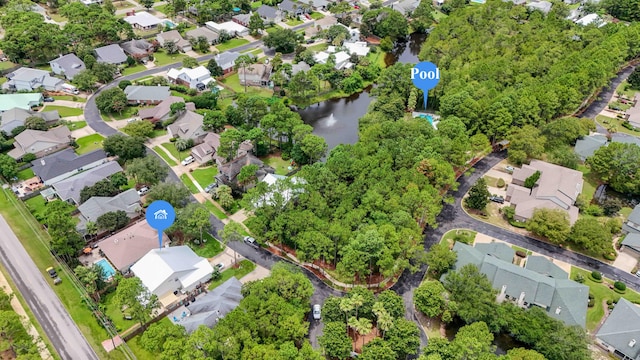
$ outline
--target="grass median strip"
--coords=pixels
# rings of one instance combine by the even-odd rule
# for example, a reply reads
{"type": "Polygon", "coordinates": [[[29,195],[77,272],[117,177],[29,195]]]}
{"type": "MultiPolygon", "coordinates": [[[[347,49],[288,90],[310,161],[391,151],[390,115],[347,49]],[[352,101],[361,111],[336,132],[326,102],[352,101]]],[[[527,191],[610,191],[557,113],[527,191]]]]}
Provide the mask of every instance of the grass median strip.
{"type": "Polygon", "coordinates": [[[187,174],[182,174],[180,177],[185,186],[189,189],[192,194],[196,194],[200,192],[196,186],[194,184],[191,179],[192,178],[189,178],[187,174]]]}
{"type": "Polygon", "coordinates": [[[159,146],[154,146],[153,149],[169,166],[176,166],[177,164],[174,160],[169,157],[163,149],[159,146]]]}

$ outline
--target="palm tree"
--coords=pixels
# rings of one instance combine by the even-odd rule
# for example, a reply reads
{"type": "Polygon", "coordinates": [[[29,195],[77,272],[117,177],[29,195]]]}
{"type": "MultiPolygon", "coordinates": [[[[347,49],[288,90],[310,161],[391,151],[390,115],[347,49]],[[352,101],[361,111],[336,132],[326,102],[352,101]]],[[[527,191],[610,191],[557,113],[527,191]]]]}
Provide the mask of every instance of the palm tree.
{"type": "Polygon", "coordinates": [[[347,323],[347,332],[349,327],[348,322],[349,324],[349,318],[348,318],[350,311],[354,310],[354,305],[352,299],[350,298],[345,297],[341,299],[339,306],[341,311],[345,312],[345,320],[347,323]]]}
{"type": "Polygon", "coordinates": [[[91,236],[92,240],[97,234],[98,230],[97,225],[96,223],[92,221],[89,221],[85,224],[86,228],[86,233],[91,236]]]}
{"type": "Polygon", "coordinates": [[[362,295],[360,294],[353,294],[355,295],[351,296],[351,300],[355,308],[355,315],[357,319],[358,317],[358,308],[363,305],[364,301],[364,299],[362,295]]]}
{"type": "Polygon", "coordinates": [[[243,69],[244,79],[244,86],[245,94],[247,91],[246,72],[247,70],[252,71],[253,69],[250,64],[253,64],[253,59],[248,55],[242,55],[237,58],[235,62],[235,67],[237,71],[238,67],[243,69]]]}
{"type": "Polygon", "coordinates": [[[181,152],[186,150],[189,146],[189,142],[188,139],[178,138],[175,143],[176,150],[178,150],[179,160],[182,161],[181,156],[181,152]]]}
{"type": "MultiPolygon", "coordinates": [[[[349,328],[353,329],[356,333],[357,331],[357,330],[359,322],[356,317],[352,317],[348,319],[347,324],[347,333],[349,328]]],[[[354,348],[355,346],[355,339],[354,340],[354,348]]],[[[355,338],[355,336],[353,337],[355,338]]]]}
{"type": "Polygon", "coordinates": [[[364,346],[364,337],[372,332],[372,321],[366,318],[356,319],[353,325],[355,325],[354,329],[362,338],[362,346],[364,346]]]}
{"type": "Polygon", "coordinates": [[[376,316],[377,320],[377,328],[383,331],[382,337],[383,339],[386,333],[391,327],[393,323],[393,318],[386,310],[381,302],[376,302],[373,307],[373,311],[376,316]]]}

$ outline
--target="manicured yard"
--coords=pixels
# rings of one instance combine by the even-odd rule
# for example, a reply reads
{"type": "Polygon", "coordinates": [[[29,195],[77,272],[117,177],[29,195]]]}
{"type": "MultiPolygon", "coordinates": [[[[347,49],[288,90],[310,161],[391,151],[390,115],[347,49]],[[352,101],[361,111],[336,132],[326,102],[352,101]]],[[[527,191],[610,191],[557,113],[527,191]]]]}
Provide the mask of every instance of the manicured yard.
{"type": "Polygon", "coordinates": [[[35,176],[35,175],[32,169],[30,168],[28,168],[18,172],[17,176],[19,180],[26,180],[31,178],[35,176]]]}
{"type": "Polygon", "coordinates": [[[242,260],[238,263],[240,268],[233,268],[229,263],[227,270],[221,271],[221,277],[217,280],[212,281],[209,286],[207,290],[211,290],[215,288],[234,276],[238,279],[240,279],[255,269],[256,265],[248,260],[242,260]]]}
{"type": "Polygon", "coordinates": [[[288,25],[293,27],[294,26],[300,25],[303,24],[303,21],[295,18],[293,19],[291,19],[285,22],[288,25]]]}
{"type": "Polygon", "coordinates": [[[215,45],[215,48],[220,52],[221,52],[241,46],[249,43],[249,41],[245,39],[237,38],[235,38],[223,43],[215,45]]]}
{"type": "Polygon", "coordinates": [[[142,64],[138,63],[133,66],[129,67],[128,67],[123,70],[122,71],[122,75],[125,76],[133,74],[146,70],[146,67],[142,64]]]}
{"type": "Polygon", "coordinates": [[[99,134],[93,134],[85,137],[80,138],[76,140],[78,147],[75,151],[79,154],[82,154],[98,149],[102,148],[102,142],[105,138],[99,134]]]}
{"type": "Polygon", "coordinates": [[[581,171],[583,174],[584,183],[583,184],[582,196],[583,196],[585,201],[588,203],[592,200],[596,190],[598,186],[598,180],[596,176],[591,173],[591,169],[585,165],[579,165],[577,170],[581,171]]]}
{"type": "Polygon", "coordinates": [[[175,166],[178,164],[166,154],[164,150],[162,150],[160,146],[154,146],[153,149],[164,161],[168,163],[169,166],[175,166]]]}
{"type": "Polygon", "coordinates": [[[437,11],[433,11],[432,14],[434,18],[435,21],[438,22],[447,17],[449,16],[441,12],[436,10],[437,11]]]}
{"type": "Polygon", "coordinates": [[[220,220],[228,218],[227,217],[227,215],[210,200],[204,202],[204,206],[215,216],[220,220]]]}
{"type": "Polygon", "coordinates": [[[0,70],[4,70],[9,69],[17,65],[10,61],[2,61],[4,62],[0,62],[0,70]]]}
{"type": "Polygon", "coordinates": [[[445,233],[442,238],[441,242],[448,243],[452,243],[456,240],[461,241],[465,243],[473,244],[477,232],[465,229],[454,229],[445,233]]]}
{"type": "Polygon", "coordinates": [[[40,224],[30,215],[24,204],[17,200],[11,191],[5,191],[5,196],[0,196],[0,213],[9,224],[39,269],[45,269],[50,266],[56,266],[59,275],[63,281],[59,285],[52,288],[69,312],[71,316],[100,359],[125,359],[124,355],[118,351],[107,354],[100,343],[108,338],[108,334],[96,320],[90,310],[82,301],[80,295],[74,286],[69,276],[57,266],[48,249],[49,237],[42,229],[40,224]]]}
{"type": "Polygon", "coordinates": [[[61,95],[57,96],[53,96],[53,98],[56,100],[75,101],[73,102],[85,103],[86,101],[86,99],[82,97],[78,96],[70,95],[61,95]]]}
{"type": "Polygon", "coordinates": [[[178,160],[181,161],[183,160],[190,155],[191,150],[189,149],[179,152],[176,148],[174,143],[163,143],[162,146],[169,151],[172,156],[178,160]]]}
{"type": "Polygon", "coordinates": [[[61,118],[73,116],[78,116],[83,114],[83,109],[81,108],[74,108],[62,106],[48,105],[44,107],[42,111],[52,111],[57,110],[61,118]]]}
{"type": "Polygon", "coordinates": [[[285,175],[289,173],[291,171],[287,168],[290,166],[290,161],[283,160],[281,157],[277,156],[269,156],[269,157],[262,159],[265,164],[270,166],[275,169],[275,173],[279,175],[285,175]]]}
{"type": "MultiPolygon", "coordinates": [[[[256,56],[262,53],[262,50],[260,49],[246,49],[242,51],[240,51],[240,53],[245,54],[251,54],[255,56],[256,56]]],[[[206,66],[207,61],[201,63],[206,66]]]]}
{"type": "Polygon", "coordinates": [[[260,1],[256,1],[252,2],[250,6],[251,6],[252,10],[255,10],[259,8],[262,4],[262,2],[260,1]]]}
{"type": "Polygon", "coordinates": [[[135,325],[137,322],[133,320],[125,320],[122,311],[116,306],[114,301],[115,291],[101,298],[101,303],[106,306],[106,315],[111,319],[119,333],[121,333],[135,325]]]}
{"type": "Polygon", "coordinates": [[[155,62],[157,66],[162,66],[175,63],[181,62],[182,60],[186,55],[182,54],[170,54],[172,55],[167,54],[163,51],[159,51],[155,53],[154,54],[154,62],[155,62]]]}
{"type": "Polygon", "coordinates": [[[633,99],[636,93],[640,91],[635,89],[633,89],[630,87],[626,90],[624,89],[628,87],[629,83],[625,80],[617,87],[616,92],[617,93],[621,93],[628,97],[628,98],[633,99]]]}
{"type": "Polygon", "coordinates": [[[167,130],[165,129],[157,129],[155,130],[154,130],[151,136],[151,138],[154,138],[166,135],[167,134],[167,130]]]}
{"type": "Polygon", "coordinates": [[[168,11],[166,10],[168,9],[170,5],[169,4],[165,4],[163,5],[157,5],[153,7],[153,9],[166,15],[167,15],[168,11]]]}
{"type": "Polygon", "coordinates": [[[192,194],[195,194],[200,192],[197,187],[196,187],[192,181],[187,175],[188,174],[182,174],[180,177],[181,180],[185,186],[189,189],[192,194]]]}
{"type": "Polygon", "coordinates": [[[218,172],[217,166],[212,166],[207,168],[201,168],[195,169],[192,173],[192,175],[199,185],[203,188],[214,182],[214,178],[218,172]]]}
{"type": "Polygon", "coordinates": [[[203,232],[203,237],[206,242],[205,242],[203,246],[193,244],[189,244],[193,251],[199,256],[206,258],[211,258],[222,252],[223,248],[222,244],[210,234],[206,232],[203,232]]]}
{"type": "Polygon", "coordinates": [[[126,1],[115,1],[114,4],[117,10],[118,9],[122,9],[131,8],[135,6],[133,3],[126,1]]]}
{"type": "Polygon", "coordinates": [[[621,296],[633,303],[640,304],[640,294],[628,288],[624,294],[620,294],[609,288],[606,284],[608,282],[613,284],[614,280],[606,279],[606,277],[602,283],[593,282],[590,278],[590,272],[576,267],[572,267],[571,272],[571,279],[575,279],[576,275],[579,273],[585,278],[584,285],[589,286],[590,292],[595,298],[594,306],[587,309],[587,330],[594,330],[604,315],[603,302],[604,301],[610,300],[617,301],[621,296]]]}
{"type": "Polygon", "coordinates": [[[65,125],[71,130],[71,131],[83,128],[87,126],[87,125],[86,121],[77,121],[75,122],[70,122],[65,125]]]}
{"type": "Polygon", "coordinates": [[[622,133],[628,134],[634,136],[640,136],[640,131],[631,130],[626,128],[623,126],[624,120],[616,118],[613,118],[601,115],[597,115],[595,120],[603,126],[603,127],[608,128],[612,125],[615,125],[616,131],[622,133]]]}
{"type": "MultiPolygon", "coordinates": [[[[237,72],[223,79],[221,82],[230,88],[237,93],[244,93],[245,89],[244,85],[240,85],[239,76],[237,72]]],[[[255,95],[266,97],[270,97],[273,95],[273,91],[265,88],[252,86],[247,86],[247,90],[246,94],[255,95]]]]}
{"type": "Polygon", "coordinates": [[[314,52],[318,52],[326,50],[328,48],[329,44],[325,42],[326,43],[322,43],[313,45],[307,47],[307,49],[314,52]]]}
{"type": "Polygon", "coordinates": [[[633,209],[629,207],[623,207],[619,212],[619,213],[623,218],[625,220],[628,218],[633,209]]]}
{"type": "Polygon", "coordinates": [[[310,17],[314,20],[319,20],[324,18],[325,16],[322,14],[318,12],[312,12],[310,15],[310,17]]]}
{"type": "Polygon", "coordinates": [[[36,196],[32,198],[25,201],[26,206],[34,217],[38,218],[42,218],[45,216],[47,208],[46,207],[46,200],[41,196],[36,196]]]}
{"type": "Polygon", "coordinates": [[[278,30],[282,29],[282,27],[277,25],[273,25],[269,27],[264,30],[268,33],[266,34],[270,34],[278,30]]]}
{"type": "Polygon", "coordinates": [[[371,51],[367,54],[367,58],[369,59],[371,63],[376,64],[381,68],[386,68],[385,57],[385,53],[379,50],[374,53],[371,51]]]}

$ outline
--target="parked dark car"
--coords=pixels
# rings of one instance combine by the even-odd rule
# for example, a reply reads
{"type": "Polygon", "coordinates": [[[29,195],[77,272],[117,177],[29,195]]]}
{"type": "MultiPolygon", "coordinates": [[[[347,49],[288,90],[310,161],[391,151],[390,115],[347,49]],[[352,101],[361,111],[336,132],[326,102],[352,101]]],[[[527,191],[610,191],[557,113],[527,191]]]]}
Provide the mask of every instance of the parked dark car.
{"type": "Polygon", "coordinates": [[[502,196],[498,196],[494,195],[495,196],[491,196],[490,199],[491,201],[502,204],[504,203],[504,198],[502,196]]]}
{"type": "Polygon", "coordinates": [[[53,102],[56,100],[52,97],[46,97],[42,100],[45,102],[53,102]]]}

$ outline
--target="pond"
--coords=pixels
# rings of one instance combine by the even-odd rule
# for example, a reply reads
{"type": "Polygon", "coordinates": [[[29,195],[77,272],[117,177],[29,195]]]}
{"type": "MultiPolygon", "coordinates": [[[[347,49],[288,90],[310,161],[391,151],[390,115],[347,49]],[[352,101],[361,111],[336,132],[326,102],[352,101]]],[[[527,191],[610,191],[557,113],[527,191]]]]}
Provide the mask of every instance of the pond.
{"type": "MultiPolygon", "coordinates": [[[[324,138],[330,150],[340,144],[354,144],[358,139],[358,120],[367,112],[369,105],[373,100],[369,88],[360,93],[344,98],[328,100],[308,107],[298,111],[305,123],[314,127],[313,133],[324,138]]],[[[426,38],[427,34],[413,34],[408,37],[408,41],[397,45],[393,52],[386,55],[385,62],[390,65],[396,62],[409,63],[415,63],[422,44],[426,38]]]]}

